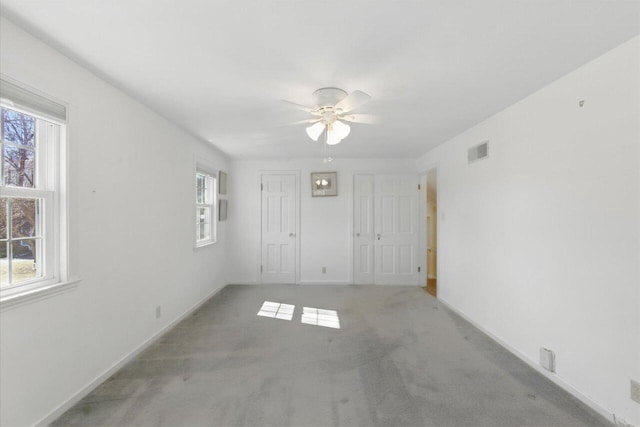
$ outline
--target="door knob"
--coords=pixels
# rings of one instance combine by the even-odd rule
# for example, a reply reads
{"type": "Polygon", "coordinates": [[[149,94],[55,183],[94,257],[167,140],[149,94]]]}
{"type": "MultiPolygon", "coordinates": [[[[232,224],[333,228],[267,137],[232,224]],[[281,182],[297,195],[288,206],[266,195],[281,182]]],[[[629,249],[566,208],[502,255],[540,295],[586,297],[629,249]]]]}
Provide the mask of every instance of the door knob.
{"type": "Polygon", "coordinates": [[[294,237],[297,235],[295,233],[291,233],[290,232],[289,237],[294,237]]]}
{"type": "Polygon", "coordinates": [[[381,234],[377,234],[377,240],[380,240],[381,238],[381,234]]]}
{"type": "Polygon", "coordinates": [[[356,233],[356,237],[360,237],[360,233],[356,233]]]}

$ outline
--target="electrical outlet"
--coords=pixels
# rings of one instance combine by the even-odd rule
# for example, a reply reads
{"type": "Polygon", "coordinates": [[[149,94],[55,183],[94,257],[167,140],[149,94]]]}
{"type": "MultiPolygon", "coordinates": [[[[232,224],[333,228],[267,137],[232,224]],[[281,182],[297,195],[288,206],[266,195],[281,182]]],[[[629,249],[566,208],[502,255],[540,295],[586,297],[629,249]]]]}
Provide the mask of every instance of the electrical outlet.
{"type": "Polygon", "coordinates": [[[630,398],[635,401],[635,402],[640,403],[640,382],[639,382],[632,379],[630,381],[630,398]]]}
{"type": "Polygon", "coordinates": [[[160,305],[156,307],[155,313],[156,319],[157,319],[161,318],[162,314],[161,310],[161,306],[160,305]]]}
{"type": "Polygon", "coordinates": [[[555,372],[555,355],[553,351],[549,349],[544,348],[540,348],[540,365],[547,370],[551,372],[555,372]]]}
{"type": "Polygon", "coordinates": [[[322,269],[322,274],[326,274],[327,270],[327,267],[323,266],[322,269]]]}

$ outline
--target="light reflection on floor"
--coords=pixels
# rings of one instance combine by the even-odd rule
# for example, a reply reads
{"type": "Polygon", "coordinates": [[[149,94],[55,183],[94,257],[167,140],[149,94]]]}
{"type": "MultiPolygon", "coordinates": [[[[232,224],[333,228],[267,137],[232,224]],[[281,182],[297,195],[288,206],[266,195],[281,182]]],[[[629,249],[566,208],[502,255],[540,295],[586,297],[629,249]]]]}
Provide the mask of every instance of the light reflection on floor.
{"type": "Polygon", "coordinates": [[[307,307],[303,307],[303,311],[301,319],[301,323],[307,324],[326,327],[340,329],[340,325],[339,318],[336,311],[307,307]]]}
{"type": "MultiPolygon", "coordinates": [[[[340,329],[340,322],[336,311],[309,307],[303,307],[301,319],[301,323],[306,324],[331,328],[340,329]]],[[[295,308],[295,305],[286,304],[269,301],[265,301],[257,314],[259,316],[280,319],[290,321],[292,320],[295,308]]]]}
{"type": "Polygon", "coordinates": [[[283,304],[275,302],[265,301],[257,315],[265,317],[280,319],[289,321],[292,320],[295,307],[295,305],[283,304]]]}

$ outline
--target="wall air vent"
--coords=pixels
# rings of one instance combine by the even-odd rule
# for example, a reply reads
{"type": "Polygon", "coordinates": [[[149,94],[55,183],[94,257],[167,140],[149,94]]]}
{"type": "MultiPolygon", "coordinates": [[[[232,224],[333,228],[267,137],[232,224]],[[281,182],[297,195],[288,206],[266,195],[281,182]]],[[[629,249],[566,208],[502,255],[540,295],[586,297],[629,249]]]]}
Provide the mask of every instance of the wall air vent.
{"type": "Polygon", "coordinates": [[[468,151],[468,163],[470,163],[487,158],[489,153],[489,141],[486,141],[480,144],[469,148],[468,151]]]}

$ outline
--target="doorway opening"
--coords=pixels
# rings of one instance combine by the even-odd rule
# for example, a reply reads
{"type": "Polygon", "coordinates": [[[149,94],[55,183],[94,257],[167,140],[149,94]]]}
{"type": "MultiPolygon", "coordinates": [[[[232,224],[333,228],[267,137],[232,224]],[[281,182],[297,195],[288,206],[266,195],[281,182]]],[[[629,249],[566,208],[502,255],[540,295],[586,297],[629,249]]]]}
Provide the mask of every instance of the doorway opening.
{"type": "Polygon", "coordinates": [[[425,287],[428,293],[437,298],[437,251],[438,239],[437,232],[438,228],[437,189],[437,169],[434,168],[428,171],[426,175],[426,254],[426,262],[427,270],[425,287]]]}

